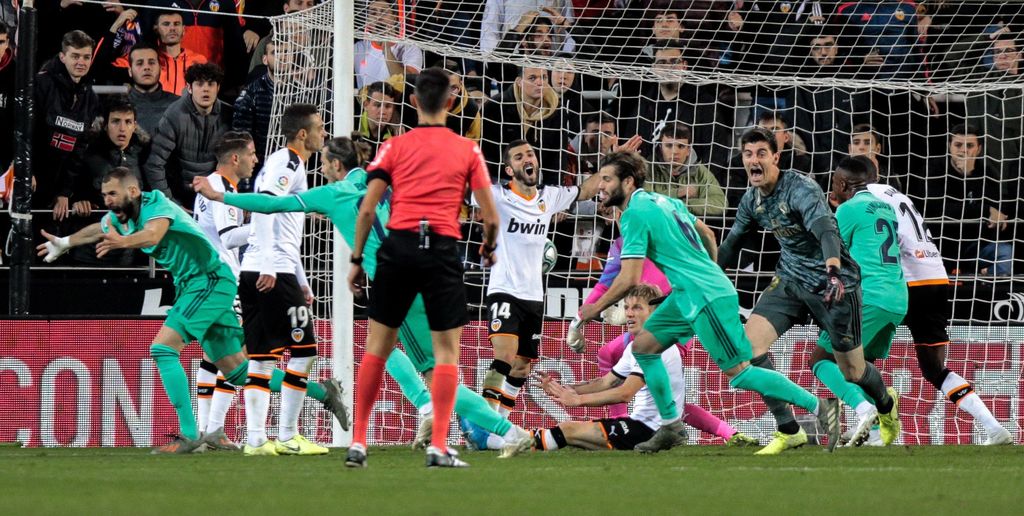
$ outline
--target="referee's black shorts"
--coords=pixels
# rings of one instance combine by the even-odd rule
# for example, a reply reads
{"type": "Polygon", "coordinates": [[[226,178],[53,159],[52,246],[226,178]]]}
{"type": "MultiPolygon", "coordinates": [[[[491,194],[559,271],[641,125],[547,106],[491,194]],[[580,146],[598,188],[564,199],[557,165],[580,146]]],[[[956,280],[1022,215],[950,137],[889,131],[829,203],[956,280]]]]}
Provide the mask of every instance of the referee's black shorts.
{"type": "Polygon", "coordinates": [[[468,322],[466,306],[467,302],[463,274],[463,266],[456,239],[431,233],[429,249],[419,249],[419,233],[403,231],[392,231],[384,240],[377,252],[377,267],[371,292],[368,315],[372,319],[391,328],[400,328],[416,295],[422,293],[430,331],[445,331],[463,326],[468,322]]]}

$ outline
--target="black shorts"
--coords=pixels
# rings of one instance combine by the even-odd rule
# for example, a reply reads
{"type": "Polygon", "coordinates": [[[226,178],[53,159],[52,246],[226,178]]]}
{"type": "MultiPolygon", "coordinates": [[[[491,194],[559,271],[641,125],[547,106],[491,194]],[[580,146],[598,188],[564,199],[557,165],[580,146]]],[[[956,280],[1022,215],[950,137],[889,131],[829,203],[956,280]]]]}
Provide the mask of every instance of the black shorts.
{"type": "Polygon", "coordinates": [[[533,360],[539,359],[539,349],[543,327],[543,302],[525,301],[503,293],[495,293],[487,296],[485,304],[490,320],[488,337],[501,336],[512,337],[518,339],[518,346],[517,355],[533,360]]]}
{"type": "Polygon", "coordinates": [[[594,421],[600,424],[605,434],[610,448],[618,450],[633,450],[635,446],[648,440],[654,435],[655,430],[639,421],[627,417],[623,418],[609,418],[601,419],[594,421]]]}
{"type": "Polygon", "coordinates": [[[950,339],[947,328],[952,315],[951,288],[947,283],[942,285],[925,285],[913,287],[908,287],[908,309],[904,322],[910,331],[915,345],[924,346],[941,346],[949,343],[950,339]]]}
{"type": "Polygon", "coordinates": [[[859,286],[846,289],[842,301],[826,307],[821,295],[808,291],[796,283],[776,277],[771,284],[761,295],[752,312],[766,318],[772,325],[780,337],[794,325],[805,323],[809,315],[822,330],[828,333],[835,351],[848,352],[861,345],[861,291],[859,286]]]}
{"type": "Polygon", "coordinates": [[[468,320],[466,309],[467,303],[461,256],[455,238],[430,234],[430,249],[419,249],[419,234],[403,231],[392,231],[383,241],[377,253],[377,268],[371,292],[368,315],[373,320],[391,328],[400,328],[417,293],[422,294],[430,331],[445,331],[463,326],[468,320]]]}
{"type": "Polygon", "coordinates": [[[287,348],[293,357],[311,357],[317,355],[317,346],[313,323],[312,312],[305,302],[305,296],[294,275],[277,273],[274,289],[265,293],[257,291],[256,283],[260,275],[258,272],[243,271],[240,275],[239,292],[242,307],[243,327],[248,356],[253,359],[278,359],[287,348]]]}

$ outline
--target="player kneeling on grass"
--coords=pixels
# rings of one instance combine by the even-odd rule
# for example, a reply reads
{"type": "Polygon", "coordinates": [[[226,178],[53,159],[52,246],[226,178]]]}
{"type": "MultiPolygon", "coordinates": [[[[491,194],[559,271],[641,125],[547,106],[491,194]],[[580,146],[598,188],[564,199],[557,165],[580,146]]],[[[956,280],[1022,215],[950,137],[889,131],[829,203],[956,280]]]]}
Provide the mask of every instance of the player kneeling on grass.
{"type": "MultiPolygon", "coordinates": [[[[535,430],[535,450],[551,451],[570,446],[592,450],[605,449],[632,450],[638,444],[650,439],[661,425],[661,418],[653,397],[645,382],[643,372],[633,354],[632,338],[640,332],[653,310],[652,302],[663,300],[659,287],[642,283],[631,288],[625,297],[626,326],[629,343],[610,372],[594,380],[574,386],[563,386],[546,373],[542,378],[542,387],[547,394],[566,407],[587,406],[600,407],[633,401],[633,411],[626,417],[605,418],[592,421],[564,421],[553,428],[535,430]]],[[[670,346],[661,353],[661,360],[668,374],[672,397],[678,407],[685,406],[685,386],[681,355],[677,346],[670,346]]]]}

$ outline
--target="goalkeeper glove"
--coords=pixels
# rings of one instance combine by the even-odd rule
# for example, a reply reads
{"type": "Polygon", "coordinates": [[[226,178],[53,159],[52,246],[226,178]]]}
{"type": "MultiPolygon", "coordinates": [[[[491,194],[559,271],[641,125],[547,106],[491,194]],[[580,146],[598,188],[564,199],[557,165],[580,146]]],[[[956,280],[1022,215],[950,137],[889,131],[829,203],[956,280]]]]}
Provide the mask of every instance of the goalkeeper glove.
{"type": "Polygon", "coordinates": [[[70,243],[70,238],[66,236],[48,240],[45,244],[45,249],[48,251],[44,258],[44,262],[51,263],[66,252],[72,247],[70,243]]]}
{"type": "Polygon", "coordinates": [[[620,302],[602,311],[602,316],[605,324],[614,325],[624,325],[626,322],[626,318],[625,311],[620,302]]]}
{"type": "Polygon", "coordinates": [[[577,353],[583,353],[586,347],[586,343],[580,328],[582,325],[582,321],[579,315],[577,315],[570,324],[566,337],[566,343],[571,349],[577,353]]]}
{"type": "Polygon", "coordinates": [[[845,291],[840,275],[839,267],[829,266],[827,269],[827,283],[823,300],[827,308],[831,308],[833,304],[841,301],[844,295],[845,291]]]}

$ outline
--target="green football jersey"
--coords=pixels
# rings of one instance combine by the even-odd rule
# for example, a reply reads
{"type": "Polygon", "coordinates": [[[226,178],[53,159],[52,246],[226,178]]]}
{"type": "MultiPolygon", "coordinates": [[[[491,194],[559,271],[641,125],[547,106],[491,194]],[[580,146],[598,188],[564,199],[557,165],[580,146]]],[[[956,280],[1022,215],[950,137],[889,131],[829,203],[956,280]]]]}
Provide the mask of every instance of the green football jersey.
{"type": "Polygon", "coordinates": [[[903,314],[907,312],[908,292],[902,269],[898,239],[898,219],[890,205],[866,190],[859,192],[838,207],[836,217],[841,237],[854,259],[860,265],[863,300],[864,305],[872,305],[894,313],[903,314]]]}
{"type": "Polygon", "coordinates": [[[720,267],[711,258],[704,246],[696,228],[696,217],[692,215],[682,201],[642,190],[636,190],[620,220],[623,242],[621,259],[648,258],[665,274],[674,291],[685,294],[686,303],[683,308],[684,316],[690,318],[695,317],[706,304],[715,299],[737,295],[734,287],[720,267]]]}
{"type": "Polygon", "coordinates": [[[118,234],[126,236],[142,230],[147,222],[161,218],[168,219],[170,223],[167,232],[157,245],[140,249],[145,253],[153,257],[157,264],[170,272],[175,284],[179,285],[193,278],[213,274],[233,279],[230,267],[221,260],[218,252],[192,217],[179,206],[170,200],[161,191],[143,192],[138,217],[121,224],[111,211],[101,219],[101,230],[106,234],[112,227],[118,234]]]}
{"type": "MultiPolygon", "coordinates": [[[[296,211],[326,215],[342,235],[351,248],[355,243],[355,223],[361,202],[366,192],[366,173],[361,167],[350,171],[344,180],[313,188],[293,196],[279,197],[255,194],[245,194],[225,193],[225,203],[250,211],[269,213],[296,211]]],[[[386,225],[390,217],[390,188],[378,204],[376,211],[376,219],[365,246],[363,267],[369,277],[373,278],[376,267],[376,252],[387,233],[386,225]]]]}

